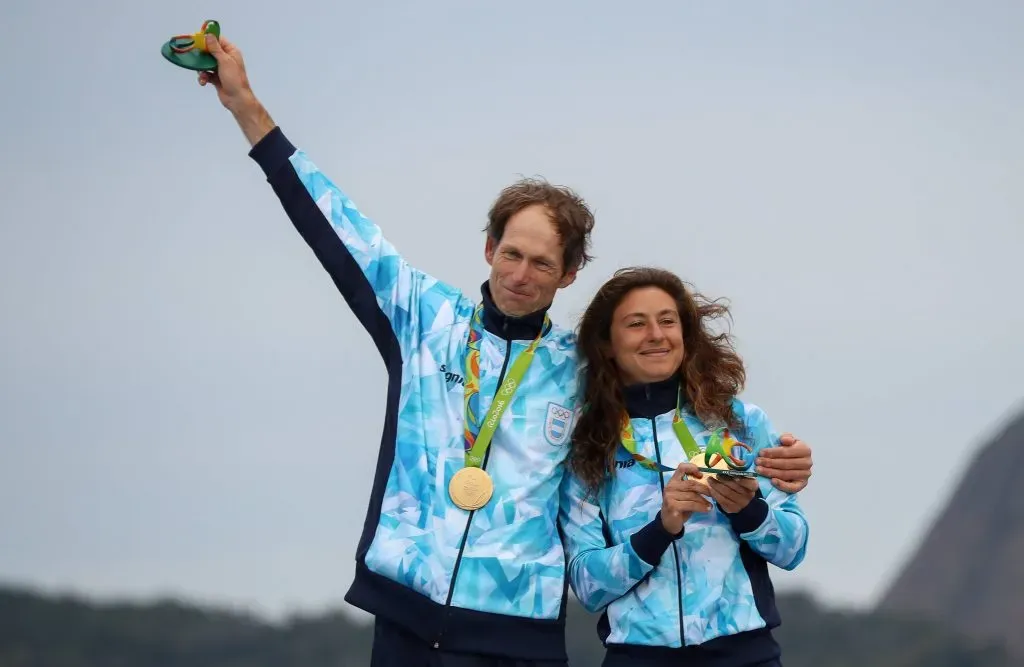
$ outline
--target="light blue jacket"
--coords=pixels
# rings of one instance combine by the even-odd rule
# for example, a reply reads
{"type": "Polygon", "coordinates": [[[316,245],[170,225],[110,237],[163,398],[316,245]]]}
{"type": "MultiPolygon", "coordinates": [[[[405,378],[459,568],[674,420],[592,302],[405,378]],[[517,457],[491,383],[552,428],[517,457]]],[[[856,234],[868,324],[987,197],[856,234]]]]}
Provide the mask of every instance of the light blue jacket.
{"type": "MultiPolygon", "coordinates": [[[[483,466],[494,482],[493,498],[482,510],[466,511],[453,504],[448,493],[450,478],[464,466],[464,365],[470,321],[479,302],[484,304],[480,367],[480,412],[484,415],[506,371],[543,326],[544,312],[517,319],[505,317],[494,305],[485,284],[477,299],[409,265],[378,227],[304,153],[295,148],[278,128],[257,144],[249,155],[259,164],[292,221],[377,347],[389,375],[385,415],[372,493],[356,555],[358,570],[345,600],[358,607],[401,624],[432,645],[447,650],[498,654],[520,659],[564,659],[565,559],[557,528],[559,492],[571,429],[576,389],[576,355],[573,334],[555,325],[546,330],[533,362],[502,417],[483,466]]],[[[339,403],[345,403],[345,392],[361,391],[353,379],[339,378],[339,403]]],[[[345,433],[338,433],[338,447],[352,447],[345,433]]]]}
{"type": "MultiPolygon", "coordinates": [[[[747,508],[735,515],[728,515],[714,504],[709,513],[695,513],[685,524],[683,537],[674,540],[659,523],[664,486],[673,475],[644,469],[620,445],[615,470],[595,497],[588,498],[581,481],[569,473],[563,480],[562,520],[572,588],[587,610],[604,612],[607,644],[668,647],[696,646],[726,636],[775,627],[779,621],[767,564],[791,571],[804,559],[809,526],[795,496],[782,492],[761,477],[759,493],[747,508]]],[[[631,396],[654,395],[647,405],[649,417],[633,416],[631,420],[639,453],[673,469],[687,459],[672,427],[677,381],[671,381],[640,390],[631,387],[631,396]]],[[[735,435],[756,451],[776,445],[778,436],[764,412],[752,404],[734,402],[746,428],[735,435]]],[[[683,410],[685,424],[703,450],[710,433],[692,413],[683,410]]],[[[643,398],[631,401],[632,415],[644,414],[643,398]]]]}

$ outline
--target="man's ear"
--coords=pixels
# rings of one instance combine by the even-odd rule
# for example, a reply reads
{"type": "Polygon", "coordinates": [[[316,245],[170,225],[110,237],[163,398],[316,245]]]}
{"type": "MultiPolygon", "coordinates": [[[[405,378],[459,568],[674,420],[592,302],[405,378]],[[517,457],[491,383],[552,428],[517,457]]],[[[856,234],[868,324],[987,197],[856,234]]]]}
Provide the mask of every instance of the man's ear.
{"type": "Polygon", "coordinates": [[[559,288],[565,288],[573,284],[576,278],[577,274],[577,270],[573,270],[566,273],[562,278],[559,284],[559,288]]]}
{"type": "Polygon", "coordinates": [[[496,248],[496,244],[491,236],[488,236],[485,243],[485,259],[488,265],[492,265],[496,248]]]}

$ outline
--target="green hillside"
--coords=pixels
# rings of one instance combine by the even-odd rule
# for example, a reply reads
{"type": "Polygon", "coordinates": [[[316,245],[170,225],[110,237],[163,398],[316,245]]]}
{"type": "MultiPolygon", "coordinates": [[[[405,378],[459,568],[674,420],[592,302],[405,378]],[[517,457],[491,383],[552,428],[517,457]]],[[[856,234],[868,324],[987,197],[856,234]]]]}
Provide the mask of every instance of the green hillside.
{"type": "MultiPolygon", "coordinates": [[[[98,603],[83,599],[45,597],[27,590],[0,589],[0,667],[327,667],[362,667],[369,664],[370,627],[356,624],[340,613],[296,619],[277,625],[244,614],[168,601],[146,604],[98,603]]],[[[778,633],[787,667],[1004,667],[1012,664],[998,647],[971,645],[942,627],[930,623],[870,613],[847,613],[824,610],[807,596],[791,595],[779,599],[785,623],[778,633]]],[[[574,604],[569,616],[570,665],[576,667],[600,665],[601,649],[594,632],[594,618],[574,604]]]]}

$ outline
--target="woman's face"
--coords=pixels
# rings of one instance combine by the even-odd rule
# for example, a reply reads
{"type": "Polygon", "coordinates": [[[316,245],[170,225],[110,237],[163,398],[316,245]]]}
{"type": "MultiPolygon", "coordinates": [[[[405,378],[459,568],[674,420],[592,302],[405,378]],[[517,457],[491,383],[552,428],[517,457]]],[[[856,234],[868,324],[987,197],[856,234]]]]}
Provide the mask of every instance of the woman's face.
{"type": "Polygon", "coordinates": [[[636,288],[629,292],[614,311],[610,330],[611,355],[617,365],[621,379],[627,384],[647,383],[668,379],[681,367],[684,355],[683,333],[678,309],[674,299],[668,293],[656,287],[636,288]]]}

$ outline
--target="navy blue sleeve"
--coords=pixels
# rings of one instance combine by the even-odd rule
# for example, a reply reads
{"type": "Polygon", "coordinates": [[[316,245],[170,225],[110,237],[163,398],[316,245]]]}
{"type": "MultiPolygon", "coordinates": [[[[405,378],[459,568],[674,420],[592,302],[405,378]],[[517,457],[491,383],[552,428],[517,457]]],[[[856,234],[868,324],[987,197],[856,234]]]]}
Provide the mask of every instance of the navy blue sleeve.
{"type": "Polygon", "coordinates": [[[750,533],[759,527],[765,520],[769,511],[769,507],[762,494],[760,488],[758,488],[754,497],[748,505],[737,513],[729,513],[722,510],[728,519],[734,531],[740,534],[745,533],[750,533]]]}
{"type": "Polygon", "coordinates": [[[363,215],[352,200],[324,174],[304,153],[293,145],[278,126],[250,149],[249,155],[260,167],[296,229],[314,253],[359,321],[370,334],[385,361],[397,349],[404,353],[417,349],[422,336],[433,328],[449,325],[451,321],[439,321],[438,314],[446,314],[450,318],[461,295],[459,291],[410,266],[373,221],[363,215]]]}
{"type": "Polygon", "coordinates": [[[652,566],[657,566],[660,562],[661,557],[673,541],[684,535],[686,527],[676,535],[671,534],[663,527],[660,510],[654,519],[631,536],[630,539],[633,549],[640,558],[652,566]]]}

